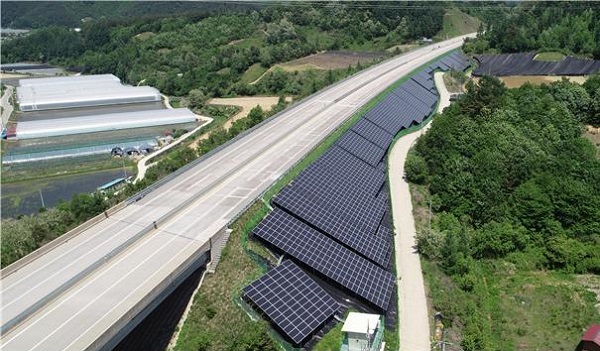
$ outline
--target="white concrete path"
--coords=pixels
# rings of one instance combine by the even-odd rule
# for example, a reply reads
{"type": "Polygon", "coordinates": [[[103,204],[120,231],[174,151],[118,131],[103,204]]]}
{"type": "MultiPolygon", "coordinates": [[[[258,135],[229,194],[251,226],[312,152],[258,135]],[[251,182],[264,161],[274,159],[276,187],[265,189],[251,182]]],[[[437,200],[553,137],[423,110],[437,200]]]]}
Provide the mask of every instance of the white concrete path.
{"type": "Polygon", "coordinates": [[[212,123],[213,119],[209,117],[199,116],[197,117],[205,121],[194,129],[183,135],[173,142],[157,151],[150,154],[138,160],[137,166],[138,170],[134,183],[142,180],[145,176],[147,169],[155,165],[157,163],[147,163],[152,159],[161,154],[169,150],[182,142],[199,131],[202,128],[211,123],[212,123]]]}
{"type": "MultiPolygon", "coordinates": [[[[389,158],[389,178],[394,224],[396,232],[395,248],[396,256],[396,266],[399,280],[398,287],[400,351],[431,351],[430,330],[427,303],[419,255],[416,251],[416,231],[413,216],[413,210],[409,186],[403,177],[404,173],[404,165],[408,151],[420,135],[424,133],[431,127],[429,123],[419,131],[407,135],[401,138],[393,145],[389,158]]],[[[435,82],[440,95],[438,112],[449,105],[449,95],[443,83],[442,72],[435,73],[435,82]]]]}
{"type": "Polygon", "coordinates": [[[12,100],[13,91],[14,87],[10,86],[6,86],[6,89],[0,101],[0,104],[3,108],[1,117],[2,127],[3,128],[6,126],[12,113],[14,108],[13,105],[10,100],[12,100]]]}

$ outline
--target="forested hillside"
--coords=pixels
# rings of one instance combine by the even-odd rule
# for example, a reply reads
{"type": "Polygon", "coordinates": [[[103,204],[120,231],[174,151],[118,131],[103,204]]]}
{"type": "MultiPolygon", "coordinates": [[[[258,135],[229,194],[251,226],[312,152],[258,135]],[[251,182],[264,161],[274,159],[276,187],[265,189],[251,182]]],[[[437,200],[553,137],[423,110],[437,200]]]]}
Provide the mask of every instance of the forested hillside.
{"type": "Polygon", "coordinates": [[[14,28],[38,28],[55,25],[57,26],[80,27],[84,21],[90,21],[108,18],[116,20],[155,16],[190,14],[207,14],[222,11],[243,11],[260,7],[254,3],[215,2],[185,1],[154,1],[150,2],[132,1],[9,1],[2,1],[2,7],[1,20],[3,27],[14,28]]]}
{"type": "MultiPolygon", "coordinates": [[[[581,137],[582,125],[597,107],[598,95],[592,101],[589,94],[597,94],[600,76],[595,76],[583,87],[565,80],[540,87],[529,85],[508,91],[497,78],[483,77],[478,84],[469,83],[466,95],[434,121],[431,130],[419,139],[406,164],[406,177],[424,191],[435,215],[431,225],[422,227],[418,235],[419,251],[439,269],[452,279],[453,283],[432,288],[435,308],[445,313],[449,320],[459,319],[464,333],[462,343],[463,349],[472,351],[531,349],[519,347],[518,342],[533,343],[537,348],[566,349],[586,325],[592,322],[598,313],[580,306],[579,302],[562,301],[562,310],[553,310],[551,305],[533,305],[520,308],[521,312],[512,311],[512,296],[532,304],[535,296],[542,293],[539,280],[541,272],[554,271],[563,273],[600,274],[600,159],[597,151],[589,141],[581,137]],[[537,313],[549,313],[552,317],[538,318],[537,313]],[[542,342],[541,333],[549,328],[550,332],[542,342]],[[528,279],[531,291],[521,290],[528,279]]],[[[565,288],[570,283],[563,277],[565,288]]]]}
{"type": "Polygon", "coordinates": [[[478,38],[464,44],[464,50],[469,53],[491,53],[498,52],[507,53],[533,51],[558,51],[568,54],[573,54],[600,59],[600,6],[595,2],[519,2],[517,6],[491,8],[483,6],[476,6],[470,7],[466,10],[481,17],[486,21],[485,33],[479,33],[478,38]]]}
{"type": "Polygon", "coordinates": [[[418,38],[434,36],[442,27],[444,8],[440,5],[430,3],[426,6],[380,6],[376,4],[346,3],[327,4],[323,3],[292,3],[287,6],[266,7],[258,11],[240,14],[221,14],[202,19],[192,16],[169,17],[160,19],[139,19],[126,23],[104,20],[85,23],[80,34],[65,27],[51,27],[35,31],[26,37],[3,43],[2,62],[31,61],[49,61],[57,64],[82,67],[86,73],[114,73],[132,85],[142,81],[170,95],[185,95],[192,89],[200,89],[203,94],[215,96],[262,93],[298,95],[307,78],[294,76],[292,72],[273,72],[255,86],[241,80],[245,73],[257,65],[268,68],[275,64],[304,56],[322,50],[350,50],[377,51],[418,38]]]}

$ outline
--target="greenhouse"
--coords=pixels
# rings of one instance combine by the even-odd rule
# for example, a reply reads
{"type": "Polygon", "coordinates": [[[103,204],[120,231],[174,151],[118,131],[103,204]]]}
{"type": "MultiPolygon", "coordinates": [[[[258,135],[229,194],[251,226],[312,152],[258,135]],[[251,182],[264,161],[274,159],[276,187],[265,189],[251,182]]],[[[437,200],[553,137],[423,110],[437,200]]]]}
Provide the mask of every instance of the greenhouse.
{"type": "Polygon", "coordinates": [[[105,81],[114,82],[120,84],[120,79],[112,74],[101,74],[99,75],[90,75],[70,76],[56,77],[36,78],[20,79],[19,84],[21,87],[30,86],[55,85],[58,84],[79,84],[89,82],[100,82],[105,81]]]}
{"type": "Polygon", "coordinates": [[[48,78],[26,79],[20,80],[20,85],[17,89],[17,98],[21,111],[37,111],[42,110],[97,106],[130,103],[153,102],[162,100],[158,90],[148,86],[134,87],[121,84],[119,79],[112,75],[94,75],[90,76],[56,77],[48,78]]]}
{"type": "Polygon", "coordinates": [[[52,119],[21,122],[17,124],[16,135],[17,140],[51,137],[100,132],[158,126],[179,124],[195,122],[197,117],[193,112],[186,108],[180,108],[176,109],[167,109],[108,114],[52,119]]]}

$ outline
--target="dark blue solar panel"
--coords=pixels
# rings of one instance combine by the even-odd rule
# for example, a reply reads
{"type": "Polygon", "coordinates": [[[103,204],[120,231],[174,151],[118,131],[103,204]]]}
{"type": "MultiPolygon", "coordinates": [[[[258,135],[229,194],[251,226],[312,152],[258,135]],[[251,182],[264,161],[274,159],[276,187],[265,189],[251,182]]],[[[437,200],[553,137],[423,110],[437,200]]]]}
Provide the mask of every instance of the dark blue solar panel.
{"type": "Polygon", "coordinates": [[[322,288],[297,266],[291,261],[287,260],[278,266],[272,269],[266,274],[243,289],[243,297],[250,301],[296,345],[300,345],[321,326],[334,316],[340,305],[322,288]]]}
{"type": "Polygon", "coordinates": [[[381,128],[385,130],[392,135],[396,135],[404,126],[407,112],[410,115],[408,107],[402,105],[402,102],[399,97],[393,94],[390,94],[376,106],[368,112],[366,113],[364,117],[381,128]]]}
{"type": "Polygon", "coordinates": [[[388,308],[395,284],[394,276],[390,273],[349,250],[281,210],[275,209],[253,231],[254,236],[280,250],[334,282],[384,311],[388,308]]]}
{"type": "Polygon", "coordinates": [[[361,118],[352,128],[353,131],[367,139],[383,149],[387,149],[392,141],[393,136],[389,133],[382,129],[365,118],[361,118]]]}
{"type": "Polygon", "coordinates": [[[450,67],[441,61],[438,61],[432,65],[436,69],[442,70],[445,71],[449,71],[450,69],[450,67]]]}
{"type": "Polygon", "coordinates": [[[442,64],[443,63],[455,70],[463,71],[461,70],[463,70],[465,66],[464,62],[462,62],[459,60],[455,59],[451,56],[447,56],[442,60],[442,64]]]}
{"type": "Polygon", "coordinates": [[[344,176],[340,177],[341,173],[334,173],[327,168],[316,164],[313,164],[299,174],[299,175],[291,184],[301,187],[311,187],[327,193],[335,192],[338,193],[345,193],[352,192],[357,194],[361,198],[370,198],[377,197],[384,185],[384,179],[378,177],[376,186],[373,186],[373,191],[370,191],[361,187],[357,187],[354,183],[347,181],[344,176]]]}
{"type": "Polygon", "coordinates": [[[437,96],[430,91],[424,88],[417,83],[412,80],[408,80],[405,84],[402,85],[402,89],[403,89],[420,101],[426,105],[433,106],[437,100],[437,96]]]}
{"type": "MultiPolygon", "coordinates": [[[[427,104],[417,99],[405,89],[401,88],[402,89],[396,89],[393,93],[405,102],[405,104],[412,106],[416,111],[415,115],[421,114],[424,115],[429,115],[432,110],[432,104],[427,104]]],[[[417,94],[423,94],[423,92],[417,92],[417,94]]]]}
{"type": "Polygon", "coordinates": [[[336,194],[335,192],[327,193],[321,192],[317,188],[309,189],[293,185],[285,188],[272,200],[277,207],[284,209],[317,228],[339,242],[377,264],[385,267],[389,262],[391,251],[389,243],[381,240],[375,236],[378,226],[387,207],[385,202],[373,197],[364,199],[352,193],[336,194]]]}
{"type": "Polygon", "coordinates": [[[377,232],[377,236],[383,239],[392,241],[393,239],[392,231],[385,226],[384,225],[380,225],[377,232]]]}
{"type": "Polygon", "coordinates": [[[386,150],[379,147],[358,134],[350,130],[345,133],[336,143],[340,147],[344,149],[374,167],[382,160],[386,150]]]}
{"type": "Polygon", "coordinates": [[[386,175],[343,149],[337,146],[333,146],[314,163],[315,167],[323,167],[329,170],[330,174],[337,179],[342,179],[371,194],[375,195],[379,190],[385,181],[386,175]]]}
{"type": "Polygon", "coordinates": [[[386,201],[387,197],[381,193],[387,193],[386,187],[382,187],[377,196],[373,196],[355,187],[337,184],[333,184],[327,180],[322,175],[311,172],[305,176],[299,177],[290,184],[291,187],[309,196],[315,201],[320,203],[338,212],[357,224],[362,223],[366,225],[371,226],[374,232],[375,226],[372,222],[379,223],[387,205],[386,201]]]}
{"type": "Polygon", "coordinates": [[[433,76],[432,75],[425,72],[426,71],[422,71],[411,78],[416,81],[418,84],[422,86],[426,89],[431,91],[435,89],[435,85],[434,83],[433,76]]]}

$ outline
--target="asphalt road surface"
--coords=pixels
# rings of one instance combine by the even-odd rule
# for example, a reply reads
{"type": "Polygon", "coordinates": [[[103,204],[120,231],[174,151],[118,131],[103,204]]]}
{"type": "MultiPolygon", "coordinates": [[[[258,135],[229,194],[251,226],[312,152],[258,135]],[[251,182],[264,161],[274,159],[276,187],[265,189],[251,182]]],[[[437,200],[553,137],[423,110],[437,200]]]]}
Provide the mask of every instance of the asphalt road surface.
{"type": "Polygon", "coordinates": [[[372,67],[311,97],[287,110],[281,115],[256,129],[150,193],[140,200],[128,206],[10,274],[2,273],[2,302],[1,311],[3,325],[26,312],[33,312],[28,318],[3,334],[0,347],[6,350],[81,350],[86,349],[155,288],[159,283],[170,280],[170,274],[227,223],[232,220],[283,174],[359,108],[405,74],[443,53],[459,47],[463,40],[457,38],[414,51],[372,67]],[[124,251],[114,257],[105,257],[109,252],[164,215],[176,211],[174,216],[137,240],[124,251]],[[65,286],[84,271],[84,277],[39,308],[35,304],[65,286]],[[98,262],[103,263],[90,272],[85,271],[98,262]],[[187,200],[191,201],[183,208],[177,208],[187,200]]]}

